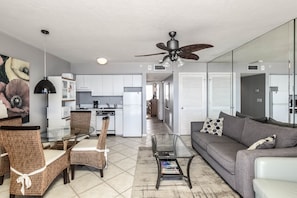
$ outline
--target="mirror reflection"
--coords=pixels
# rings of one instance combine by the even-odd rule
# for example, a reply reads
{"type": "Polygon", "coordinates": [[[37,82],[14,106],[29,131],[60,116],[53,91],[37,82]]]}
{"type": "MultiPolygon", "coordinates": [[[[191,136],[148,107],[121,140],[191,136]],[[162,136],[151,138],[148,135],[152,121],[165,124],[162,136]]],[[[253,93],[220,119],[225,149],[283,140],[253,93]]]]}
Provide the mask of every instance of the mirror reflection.
{"type": "Polygon", "coordinates": [[[235,115],[238,112],[256,118],[267,118],[276,121],[296,124],[296,113],[297,99],[295,87],[295,68],[294,51],[296,44],[294,43],[295,25],[294,27],[295,20],[293,20],[277,28],[216,59],[208,63],[208,116],[213,116],[218,115],[218,111],[222,110],[227,113],[235,115]]]}

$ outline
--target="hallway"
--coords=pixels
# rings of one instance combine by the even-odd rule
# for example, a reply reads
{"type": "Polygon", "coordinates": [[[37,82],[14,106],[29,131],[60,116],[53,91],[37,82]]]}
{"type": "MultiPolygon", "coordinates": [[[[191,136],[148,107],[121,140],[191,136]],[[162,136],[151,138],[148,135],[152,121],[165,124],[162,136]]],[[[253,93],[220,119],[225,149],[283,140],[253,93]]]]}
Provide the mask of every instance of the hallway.
{"type": "Polygon", "coordinates": [[[162,123],[164,122],[157,119],[159,118],[155,117],[148,117],[147,116],[146,121],[147,127],[146,125],[147,131],[147,135],[157,134],[172,133],[171,129],[164,123],[162,123]]]}

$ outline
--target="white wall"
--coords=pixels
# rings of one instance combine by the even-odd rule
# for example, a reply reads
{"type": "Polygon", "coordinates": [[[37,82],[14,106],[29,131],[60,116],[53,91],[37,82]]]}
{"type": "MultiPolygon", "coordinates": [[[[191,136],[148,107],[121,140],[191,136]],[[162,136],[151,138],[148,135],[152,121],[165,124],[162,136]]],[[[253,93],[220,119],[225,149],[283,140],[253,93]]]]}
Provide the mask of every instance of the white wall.
{"type": "MultiPolygon", "coordinates": [[[[41,126],[41,131],[45,131],[46,121],[46,95],[34,94],[34,89],[36,84],[42,79],[44,75],[43,56],[43,51],[29,45],[0,32],[0,37],[1,45],[0,52],[1,54],[17,58],[26,61],[30,63],[30,116],[30,122],[25,125],[37,125],[41,126]]],[[[53,55],[47,54],[47,75],[60,75],[64,72],[70,72],[70,63],[67,62],[53,55]]],[[[43,43],[41,43],[41,48],[43,48],[43,43]]]]}

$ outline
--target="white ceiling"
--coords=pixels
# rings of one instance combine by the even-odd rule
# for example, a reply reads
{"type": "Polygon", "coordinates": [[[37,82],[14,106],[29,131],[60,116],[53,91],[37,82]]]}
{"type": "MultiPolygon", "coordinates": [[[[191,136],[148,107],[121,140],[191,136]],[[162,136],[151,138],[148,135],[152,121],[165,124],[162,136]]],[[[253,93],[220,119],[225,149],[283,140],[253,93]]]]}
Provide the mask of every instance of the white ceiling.
{"type": "Polygon", "coordinates": [[[51,33],[46,39],[46,47],[48,52],[74,64],[95,62],[97,57],[106,57],[110,63],[127,62],[157,62],[162,59],[163,55],[137,58],[133,55],[163,52],[154,45],[159,42],[166,42],[169,38],[168,31],[177,31],[177,38],[180,42],[180,46],[198,43],[205,43],[214,45],[215,47],[196,52],[200,57],[200,62],[207,62],[292,19],[297,17],[297,0],[189,0],[151,0],[147,1],[135,0],[90,0],[86,1],[80,0],[0,0],[1,7],[0,16],[0,31],[22,41],[43,50],[44,36],[40,33],[40,29],[48,29],[51,33]]]}

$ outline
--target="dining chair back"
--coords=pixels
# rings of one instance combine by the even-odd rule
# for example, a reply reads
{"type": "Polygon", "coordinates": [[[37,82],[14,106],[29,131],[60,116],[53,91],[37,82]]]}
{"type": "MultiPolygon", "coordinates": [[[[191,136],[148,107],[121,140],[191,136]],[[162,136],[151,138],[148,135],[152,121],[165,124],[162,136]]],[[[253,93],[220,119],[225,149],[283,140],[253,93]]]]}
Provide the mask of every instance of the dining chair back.
{"type": "Polygon", "coordinates": [[[55,178],[63,172],[64,176],[64,184],[68,183],[69,179],[68,178],[67,168],[69,167],[69,152],[60,150],[43,149],[41,141],[40,130],[40,126],[1,126],[0,131],[2,135],[4,148],[6,149],[10,162],[10,197],[15,197],[16,195],[37,196],[41,197],[55,178]]]}
{"type": "MultiPolygon", "coordinates": [[[[8,157],[7,153],[4,148],[2,138],[0,133],[0,185],[4,184],[3,183],[5,174],[8,174],[10,170],[10,166],[8,157]]],[[[22,117],[20,116],[15,116],[11,117],[5,118],[0,119],[0,126],[6,125],[11,126],[21,126],[22,124],[22,117]]]]}
{"type": "Polygon", "coordinates": [[[71,134],[77,135],[78,134],[84,134],[89,135],[90,131],[91,113],[91,111],[71,111],[70,116],[70,120],[71,134]]]}

